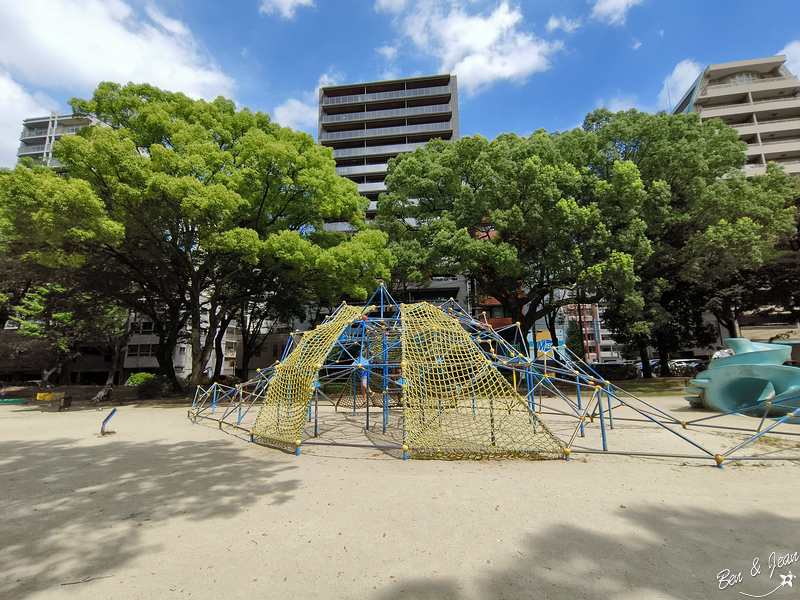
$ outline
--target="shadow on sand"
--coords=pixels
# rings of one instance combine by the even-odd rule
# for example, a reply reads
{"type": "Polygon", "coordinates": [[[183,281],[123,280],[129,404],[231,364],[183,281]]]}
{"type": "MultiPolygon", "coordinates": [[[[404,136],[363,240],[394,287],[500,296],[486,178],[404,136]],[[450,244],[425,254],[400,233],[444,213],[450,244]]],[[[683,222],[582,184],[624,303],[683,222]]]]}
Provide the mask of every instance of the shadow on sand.
{"type": "MultiPolygon", "coordinates": [[[[778,556],[800,551],[800,539],[797,535],[800,519],[779,517],[756,509],[747,517],[728,515],[724,510],[691,512],[665,506],[639,510],[624,509],[629,527],[618,535],[601,534],[578,522],[548,526],[541,535],[529,535],[522,546],[509,549],[508,545],[498,544],[500,550],[488,548],[482,564],[464,565],[464,577],[439,579],[435,576],[407,579],[392,585],[388,592],[375,596],[381,600],[422,599],[450,600],[507,599],[633,599],[656,598],[666,599],[747,598],[738,592],[756,595],[767,594],[782,583],[780,575],[791,571],[800,572],[800,563],[776,569],[770,579],[768,563],[772,551],[778,556]],[[721,589],[717,577],[724,568],[743,575],[741,583],[721,589]],[[750,573],[754,558],[759,558],[761,572],[753,577],[750,573]]],[[[795,597],[791,588],[784,586],[769,597],[777,599],[795,597]]],[[[431,571],[437,569],[435,557],[431,563],[431,571]]]]}
{"type": "Polygon", "coordinates": [[[244,453],[246,446],[231,445],[224,440],[167,444],[156,443],[148,444],[117,441],[111,446],[74,447],[75,440],[58,439],[44,442],[0,442],[0,480],[2,484],[0,509],[0,598],[25,597],[37,591],[69,581],[78,581],[85,577],[113,574],[114,569],[143,551],[139,525],[179,518],[195,521],[240,513],[257,502],[282,503],[291,500],[299,481],[286,479],[285,470],[294,469],[269,460],[253,460],[244,453]]]}

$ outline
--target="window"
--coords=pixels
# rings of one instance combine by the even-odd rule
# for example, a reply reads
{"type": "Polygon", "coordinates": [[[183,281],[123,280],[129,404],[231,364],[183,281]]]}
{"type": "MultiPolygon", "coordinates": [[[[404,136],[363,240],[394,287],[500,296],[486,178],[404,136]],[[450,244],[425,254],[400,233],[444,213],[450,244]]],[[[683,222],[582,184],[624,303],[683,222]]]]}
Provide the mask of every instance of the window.
{"type": "Polygon", "coordinates": [[[151,334],[154,329],[153,322],[146,321],[148,322],[137,322],[133,324],[132,330],[134,334],[151,334]]]}
{"type": "Polygon", "coordinates": [[[132,344],[128,346],[127,356],[132,357],[144,357],[155,356],[156,354],[157,345],[153,344],[132,344]]]}
{"type": "Polygon", "coordinates": [[[758,81],[760,78],[760,74],[756,72],[741,72],[733,75],[730,78],[731,85],[740,85],[749,84],[758,81]]]}

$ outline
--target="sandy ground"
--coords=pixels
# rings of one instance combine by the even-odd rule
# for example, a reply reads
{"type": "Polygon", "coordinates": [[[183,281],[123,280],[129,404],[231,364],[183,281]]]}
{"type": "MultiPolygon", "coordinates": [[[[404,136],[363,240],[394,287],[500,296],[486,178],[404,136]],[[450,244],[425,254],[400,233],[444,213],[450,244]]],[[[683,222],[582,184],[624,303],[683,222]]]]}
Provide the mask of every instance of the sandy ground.
{"type": "MultiPolygon", "coordinates": [[[[0,598],[372,598],[376,599],[611,598],[738,598],[769,593],[791,569],[800,576],[800,563],[776,568],[770,578],[769,559],[800,551],[800,523],[795,502],[800,494],[798,462],[729,462],[722,471],[708,461],[576,454],[571,461],[401,461],[396,450],[304,445],[300,457],[252,444],[233,430],[220,431],[213,421],[190,423],[184,406],[122,406],[108,425],[116,434],[99,437],[101,421],[110,413],[86,404],[61,413],[45,402],[22,406],[0,406],[0,598]],[[742,574],[742,582],[721,590],[717,575],[725,569],[742,574]],[[750,576],[756,558],[761,572],[750,576]]],[[[616,429],[608,435],[612,449],[664,451],[674,437],[617,412],[616,429]]],[[[325,413],[323,439],[357,441],[397,439],[363,432],[363,419],[325,413]]],[[[711,431],[700,434],[701,443],[731,447],[736,436],[711,431]]],[[[800,580],[779,588],[769,598],[791,598],[800,595],[800,580]]],[[[671,410],[686,411],[682,399],[649,399],[671,410]]],[[[575,445],[599,447],[597,427],[575,445]]],[[[570,434],[568,425],[551,416],[553,428],[562,439],[570,434]]],[[[698,455],[694,448],[678,447],[674,451],[698,455]]]]}

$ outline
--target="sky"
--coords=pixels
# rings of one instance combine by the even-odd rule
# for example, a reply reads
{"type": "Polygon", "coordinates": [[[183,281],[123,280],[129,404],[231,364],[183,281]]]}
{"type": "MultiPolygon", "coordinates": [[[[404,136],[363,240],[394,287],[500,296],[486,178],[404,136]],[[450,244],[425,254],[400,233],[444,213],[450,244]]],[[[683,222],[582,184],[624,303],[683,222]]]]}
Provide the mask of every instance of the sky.
{"type": "Polygon", "coordinates": [[[316,135],[318,86],[445,73],[458,75],[461,136],[480,134],[490,139],[505,131],[526,135],[538,129],[561,131],[580,126],[587,113],[602,105],[616,111],[631,108],[652,112],[673,106],[707,64],[787,54],[789,70],[800,75],[800,0],[532,0],[515,2],[496,0],[169,0],[0,0],[0,167],[14,166],[23,119],[70,111],[70,97],[88,98],[101,81],[148,83],[209,101],[220,94],[251,110],[266,112],[278,123],[316,135]]]}

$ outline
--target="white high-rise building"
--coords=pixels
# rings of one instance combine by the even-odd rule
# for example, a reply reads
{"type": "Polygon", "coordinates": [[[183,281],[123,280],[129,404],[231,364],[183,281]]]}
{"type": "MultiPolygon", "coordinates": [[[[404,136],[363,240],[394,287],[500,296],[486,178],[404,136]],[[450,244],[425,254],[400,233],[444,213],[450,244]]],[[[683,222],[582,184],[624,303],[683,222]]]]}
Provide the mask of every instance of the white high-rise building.
{"type": "Polygon", "coordinates": [[[64,115],[57,113],[51,113],[51,115],[42,117],[25,119],[23,123],[23,129],[20,137],[21,143],[18,152],[18,158],[29,157],[46,166],[59,167],[58,161],[52,157],[53,144],[64,135],[70,135],[87,126],[99,123],[97,119],[87,116],[64,115]]]}
{"type": "Polygon", "coordinates": [[[800,82],[785,66],[786,56],[778,56],[710,65],[701,74],[677,104],[673,114],[697,112],[703,121],[718,118],[738,130],[740,139],[748,143],[746,168],[749,175],[765,173],[768,161],[782,164],[788,173],[800,173],[800,82]]]}

